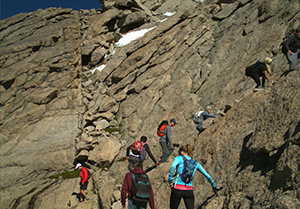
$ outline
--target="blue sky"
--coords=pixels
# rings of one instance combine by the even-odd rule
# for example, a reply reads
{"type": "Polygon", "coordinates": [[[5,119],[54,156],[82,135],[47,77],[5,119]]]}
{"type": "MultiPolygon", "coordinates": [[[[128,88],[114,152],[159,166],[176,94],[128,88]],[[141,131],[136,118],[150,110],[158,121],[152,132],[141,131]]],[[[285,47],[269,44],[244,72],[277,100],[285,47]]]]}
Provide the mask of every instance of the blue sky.
{"type": "Polygon", "coordinates": [[[43,9],[51,7],[53,7],[72,8],[73,10],[88,9],[94,8],[97,9],[101,7],[101,3],[97,0],[0,0],[1,9],[0,7],[1,12],[0,17],[1,15],[1,20],[17,14],[26,12],[26,13],[38,10],[39,9],[43,9]]]}

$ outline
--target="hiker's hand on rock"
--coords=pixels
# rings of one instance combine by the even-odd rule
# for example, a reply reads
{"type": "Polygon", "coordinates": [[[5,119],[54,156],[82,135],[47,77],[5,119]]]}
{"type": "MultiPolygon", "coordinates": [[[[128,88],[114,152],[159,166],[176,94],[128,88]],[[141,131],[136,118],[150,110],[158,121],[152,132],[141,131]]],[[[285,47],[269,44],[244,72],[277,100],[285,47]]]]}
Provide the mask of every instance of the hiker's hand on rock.
{"type": "Polygon", "coordinates": [[[126,162],[130,161],[129,160],[129,156],[126,157],[126,162]]]}
{"type": "Polygon", "coordinates": [[[161,164],[162,163],[157,162],[156,165],[157,166],[161,164]]]}
{"type": "Polygon", "coordinates": [[[290,50],[288,51],[289,55],[292,55],[292,51],[290,50]]]}
{"type": "Polygon", "coordinates": [[[224,188],[222,187],[215,186],[217,187],[213,188],[213,190],[215,193],[220,190],[224,188]]]}
{"type": "Polygon", "coordinates": [[[219,115],[223,117],[224,115],[225,117],[225,113],[221,112],[219,112],[219,115]]]}
{"type": "Polygon", "coordinates": [[[174,188],[174,183],[171,181],[169,181],[169,184],[170,188],[174,188]]]}
{"type": "Polygon", "coordinates": [[[170,149],[173,149],[173,145],[169,146],[172,148],[170,149]]]}

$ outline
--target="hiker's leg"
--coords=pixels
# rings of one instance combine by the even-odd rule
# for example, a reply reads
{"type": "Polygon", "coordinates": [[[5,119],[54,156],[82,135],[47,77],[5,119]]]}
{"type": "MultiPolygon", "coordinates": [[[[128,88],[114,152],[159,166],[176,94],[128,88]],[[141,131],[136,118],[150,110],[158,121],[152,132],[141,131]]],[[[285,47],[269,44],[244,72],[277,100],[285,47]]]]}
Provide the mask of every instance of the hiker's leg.
{"type": "Polygon", "coordinates": [[[196,128],[199,132],[201,130],[202,124],[203,123],[198,123],[197,128],[196,128]]]}
{"type": "Polygon", "coordinates": [[[265,87],[265,83],[266,77],[264,76],[262,76],[262,87],[265,87]]]}
{"type": "Polygon", "coordinates": [[[147,209],[147,202],[143,202],[135,201],[133,198],[132,202],[133,200],[133,205],[135,205],[137,209],[147,209]]]}
{"type": "Polygon", "coordinates": [[[147,202],[140,202],[133,200],[135,199],[130,198],[128,201],[128,209],[146,209],[147,207],[147,202]]]}
{"type": "Polygon", "coordinates": [[[87,180],[85,183],[81,184],[80,185],[80,192],[81,196],[80,200],[82,201],[83,200],[82,197],[86,198],[84,199],[89,199],[84,191],[85,190],[87,189],[88,184],[87,180]]]}
{"type": "Polygon", "coordinates": [[[127,209],[137,209],[137,208],[133,203],[133,199],[130,198],[128,201],[128,205],[127,209]]]}
{"type": "Polygon", "coordinates": [[[170,146],[170,144],[168,144],[168,149],[167,156],[167,160],[168,158],[172,153],[174,150],[174,145],[172,149],[170,146]]]}
{"type": "Polygon", "coordinates": [[[297,69],[297,61],[298,53],[292,53],[292,55],[288,55],[290,54],[288,52],[286,56],[287,58],[287,59],[289,62],[289,70],[292,71],[297,69]]]}
{"type": "Polygon", "coordinates": [[[160,142],[160,144],[162,148],[162,152],[161,161],[160,162],[162,163],[166,161],[167,159],[168,148],[166,142],[160,142]]]}
{"type": "Polygon", "coordinates": [[[86,198],[84,199],[89,199],[84,191],[85,190],[80,189],[80,192],[81,196],[80,201],[84,200],[83,199],[82,197],[86,198]]]}
{"type": "Polygon", "coordinates": [[[170,201],[170,209],[177,209],[180,203],[182,196],[182,190],[180,190],[172,189],[170,201]]]}
{"type": "Polygon", "coordinates": [[[135,157],[130,155],[128,161],[129,162],[128,166],[128,170],[131,171],[132,171],[133,167],[133,166],[135,163],[140,161],[139,158],[135,157]]]}
{"type": "Polygon", "coordinates": [[[131,171],[133,168],[134,163],[133,158],[133,156],[129,156],[128,162],[129,162],[128,166],[128,170],[131,171]]]}
{"type": "Polygon", "coordinates": [[[259,76],[257,73],[253,73],[252,76],[251,76],[257,85],[254,87],[256,88],[260,87],[261,84],[259,76]]]}
{"type": "Polygon", "coordinates": [[[187,209],[194,209],[194,199],[195,201],[193,190],[189,190],[185,191],[184,197],[183,197],[186,208],[187,209]]]}

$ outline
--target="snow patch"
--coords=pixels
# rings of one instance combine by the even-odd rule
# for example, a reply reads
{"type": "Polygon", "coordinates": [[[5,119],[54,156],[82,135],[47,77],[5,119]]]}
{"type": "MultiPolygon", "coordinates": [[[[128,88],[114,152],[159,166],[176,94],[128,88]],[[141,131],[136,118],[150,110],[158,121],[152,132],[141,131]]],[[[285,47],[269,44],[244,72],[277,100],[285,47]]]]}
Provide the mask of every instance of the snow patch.
{"type": "Polygon", "coordinates": [[[93,75],[96,70],[97,70],[101,72],[106,66],[107,65],[101,65],[97,67],[91,70],[90,70],[93,75]]]}
{"type": "Polygon", "coordinates": [[[175,14],[175,12],[167,12],[162,15],[166,16],[170,16],[169,17],[175,14]]]}
{"type": "Polygon", "coordinates": [[[156,26],[153,27],[148,29],[144,29],[137,31],[130,32],[122,36],[122,37],[116,44],[117,47],[125,46],[126,45],[130,43],[130,42],[135,40],[143,36],[148,32],[155,28],[156,26]]]}

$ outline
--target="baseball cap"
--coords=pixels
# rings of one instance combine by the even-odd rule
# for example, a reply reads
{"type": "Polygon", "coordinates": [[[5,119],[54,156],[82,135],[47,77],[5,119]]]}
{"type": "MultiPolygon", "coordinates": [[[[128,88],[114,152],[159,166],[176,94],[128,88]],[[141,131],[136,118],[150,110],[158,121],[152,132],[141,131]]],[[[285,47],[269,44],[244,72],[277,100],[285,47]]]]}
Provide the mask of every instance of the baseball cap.
{"type": "Polygon", "coordinates": [[[212,109],[211,106],[207,106],[206,105],[205,110],[209,110],[212,109]]]}
{"type": "Polygon", "coordinates": [[[177,124],[176,120],[174,118],[169,121],[174,122],[174,124],[177,124]]]}
{"type": "Polygon", "coordinates": [[[75,169],[78,169],[81,165],[82,167],[81,163],[77,163],[75,169]]]}

